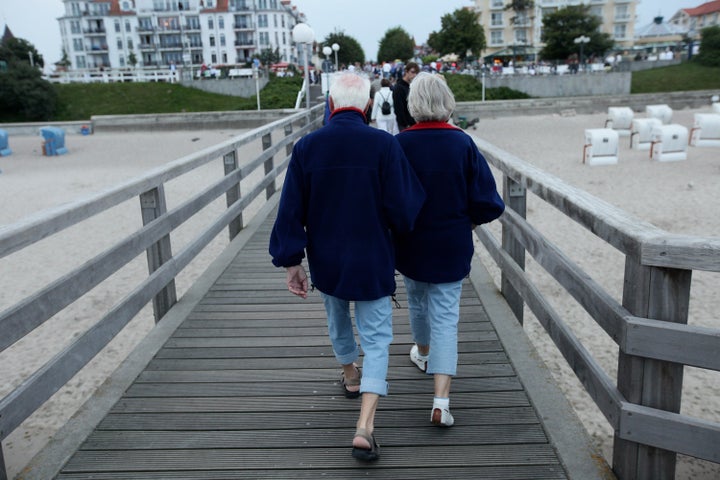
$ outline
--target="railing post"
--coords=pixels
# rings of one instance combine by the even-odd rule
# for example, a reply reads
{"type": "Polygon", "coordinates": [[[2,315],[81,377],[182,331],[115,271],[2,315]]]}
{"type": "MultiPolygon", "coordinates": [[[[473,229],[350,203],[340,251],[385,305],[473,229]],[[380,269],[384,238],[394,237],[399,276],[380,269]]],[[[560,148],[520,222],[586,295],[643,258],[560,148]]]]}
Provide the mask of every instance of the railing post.
{"type": "MultiPolygon", "coordinates": [[[[511,209],[523,218],[526,218],[527,190],[508,176],[504,175],[503,199],[507,207],[511,209]]],[[[524,313],[523,311],[524,303],[522,297],[512,285],[503,272],[501,278],[501,291],[506,301],[516,317],[519,323],[523,324],[524,313]]],[[[521,243],[512,236],[510,229],[503,226],[501,242],[503,250],[505,250],[524,271],[525,268],[525,249],[521,243]]]]}
{"type": "MultiPolygon", "coordinates": [[[[263,151],[269,149],[272,145],[272,137],[270,132],[262,137],[262,145],[263,151]]],[[[264,163],[264,171],[265,175],[273,171],[274,167],[274,157],[269,157],[264,163]]],[[[266,199],[270,199],[276,190],[275,182],[274,181],[266,187],[266,199]]]]}
{"type": "MultiPolygon", "coordinates": [[[[293,132],[293,127],[292,123],[288,123],[284,128],[284,132],[285,136],[286,137],[290,136],[293,132]]],[[[286,145],[286,154],[289,158],[290,157],[292,153],[294,144],[291,142],[286,145]]]]}
{"type": "MultiPolygon", "coordinates": [[[[687,325],[692,271],[676,269],[642,266],[636,258],[628,256],[626,260],[623,294],[623,306],[634,316],[678,323],[687,325]]],[[[620,352],[618,364],[618,389],[628,402],[676,413],[680,412],[683,378],[683,364],[641,358],[620,352]]],[[[613,452],[613,469],[620,480],[671,480],[675,478],[676,453],[621,439],[616,431],[613,452]]]]}
{"type": "MultiPolygon", "coordinates": [[[[164,191],[164,186],[161,185],[140,195],[141,210],[143,225],[147,224],[166,213],[167,207],[164,191]]],[[[147,254],[149,273],[151,274],[172,258],[172,252],[170,238],[167,234],[147,249],[147,254]]],[[[177,301],[176,289],[174,280],[172,280],[153,298],[154,315],[156,323],[162,318],[177,301]]]]}
{"type": "MultiPolygon", "coordinates": [[[[223,156],[224,172],[226,176],[230,174],[238,168],[237,151],[233,149],[233,151],[223,156]]],[[[242,211],[236,218],[229,223],[228,228],[230,240],[234,239],[237,234],[244,228],[242,211]]],[[[228,208],[240,199],[241,195],[241,187],[239,182],[226,191],[226,202],[228,208]]]]}
{"type": "MultiPolygon", "coordinates": [[[[4,456],[2,446],[0,443],[0,480],[8,480],[6,468],[4,460],[4,456]]],[[[2,438],[2,435],[0,435],[0,438],[2,438]]]]}

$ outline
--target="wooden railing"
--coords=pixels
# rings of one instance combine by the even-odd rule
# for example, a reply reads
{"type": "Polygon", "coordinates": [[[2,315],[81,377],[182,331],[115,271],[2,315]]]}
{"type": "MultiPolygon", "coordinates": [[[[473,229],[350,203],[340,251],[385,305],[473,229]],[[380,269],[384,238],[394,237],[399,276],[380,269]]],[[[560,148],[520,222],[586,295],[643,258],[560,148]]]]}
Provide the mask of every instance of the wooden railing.
{"type": "Polygon", "coordinates": [[[720,371],[720,329],[687,325],[692,271],[720,272],[720,239],[671,234],[631,216],[623,211],[536,168],[483,140],[475,140],[489,162],[503,173],[503,194],[508,208],[501,218],[502,229],[500,242],[487,227],[477,227],[476,233],[500,269],[501,290],[519,321],[523,322],[523,306],[527,305],[543,326],[586,390],[614,430],[613,469],[620,480],[674,479],[677,452],[720,464],[720,423],[680,414],[684,365],[720,371]],[[625,263],[622,302],[616,300],[526,219],[527,195],[529,191],[625,255],[625,263]],[[601,367],[525,271],[526,252],[574,298],[619,347],[618,378],[613,380],[601,367]]]}
{"type": "MultiPolygon", "coordinates": [[[[223,230],[228,227],[231,240],[243,227],[243,212],[256,198],[271,197],[277,189],[276,180],[287,166],[295,140],[321,125],[323,109],[321,105],[258,128],[218,145],[180,159],[141,177],[86,199],[44,212],[22,221],[0,228],[0,260],[71,227],[79,225],[123,202],[139,196],[142,227],[133,231],[106,250],[74,270],[0,312],[0,352],[4,351],[99,285],[136,257],[147,254],[149,275],[90,328],[29,377],[0,401],[0,440],[4,439],[95,357],[149,302],[153,303],[155,322],[160,321],[177,300],[174,278],[223,230]],[[166,208],[165,183],[177,178],[189,178],[202,167],[217,161],[224,172],[220,179],[195,193],[170,211],[166,208]],[[176,229],[196,215],[208,215],[202,209],[225,195],[227,206],[218,217],[207,220],[207,227],[198,232],[180,251],[172,253],[171,236],[176,229]],[[254,158],[243,157],[240,149],[262,139],[262,153],[254,158]],[[240,182],[255,173],[261,179],[241,193],[240,182]]],[[[0,448],[0,480],[7,480],[4,458],[0,448]]]]}

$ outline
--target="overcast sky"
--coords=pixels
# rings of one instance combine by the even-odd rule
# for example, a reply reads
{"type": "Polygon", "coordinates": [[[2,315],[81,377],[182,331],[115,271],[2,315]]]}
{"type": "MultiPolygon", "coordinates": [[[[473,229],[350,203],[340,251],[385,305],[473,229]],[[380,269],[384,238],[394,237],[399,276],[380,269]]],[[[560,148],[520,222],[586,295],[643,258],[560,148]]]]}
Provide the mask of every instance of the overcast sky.
{"type": "MultiPolygon", "coordinates": [[[[400,25],[419,43],[425,43],[430,32],[439,30],[441,16],[461,7],[475,5],[471,0],[294,0],[293,5],[306,14],[308,23],[315,31],[316,39],[320,41],[336,30],[341,31],[359,41],[368,59],[376,59],[379,41],[387,29],[400,25]]],[[[46,66],[60,60],[62,54],[58,18],[64,14],[63,2],[59,0],[0,0],[0,29],[7,24],[15,36],[30,41],[44,57],[46,66]]],[[[681,8],[690,8],[703,4],[703,0],[641,0],[637,8],[638,19],[637,26],[642,26],[651,22],[653,17],[660,14],[668,18],[681,8]]]]}

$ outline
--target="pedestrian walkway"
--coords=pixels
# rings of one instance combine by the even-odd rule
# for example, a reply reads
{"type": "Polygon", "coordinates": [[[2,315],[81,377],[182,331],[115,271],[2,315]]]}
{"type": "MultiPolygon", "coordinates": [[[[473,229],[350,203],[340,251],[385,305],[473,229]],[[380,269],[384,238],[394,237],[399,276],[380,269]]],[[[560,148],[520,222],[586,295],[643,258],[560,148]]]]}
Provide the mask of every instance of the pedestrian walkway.
{"type": "MultiPolygon", "coordinates": [[[[201,279],[197,288],[205,290],[194,304],[182,319],[164,319],[157,328],[169,328],[175,321],[179,327],[158,343],[158,351],[63,467],[59,479],[209,479],[426,478],[525,479],[604,478],[605,465],[592,456],[586,437],[545,369],[538,365],[525,336],[478,264],[462,290],[458,375],[453,382],[451,406],[457,425],[447,430],[429,424],[433,379],[418,371],[407,357],[411,344],[405,293],[400,280],[397,299],[402,307],[394,309],[394,335],[389,369],[390,395],[382,400],[376,419],[376,435],[381,447],[381,460],[369,465],[356,461],[349,453],[360,401],[346,399],[341,392],[339,368],[333,356],[326,330],[324,310],[317,291],[305,301],[286,292],[283,270],[274,268],[266,249],[274,215],[274,201],[263,209],[271,214],[264,219],[262,212],[235,241],[243,243],[227,264],[213,267],[223,272],[213,280],[201,279]]],[[[128,375],[132,368],[121,368],[106,388],[111,391],[119,376],[128,375]]]]}

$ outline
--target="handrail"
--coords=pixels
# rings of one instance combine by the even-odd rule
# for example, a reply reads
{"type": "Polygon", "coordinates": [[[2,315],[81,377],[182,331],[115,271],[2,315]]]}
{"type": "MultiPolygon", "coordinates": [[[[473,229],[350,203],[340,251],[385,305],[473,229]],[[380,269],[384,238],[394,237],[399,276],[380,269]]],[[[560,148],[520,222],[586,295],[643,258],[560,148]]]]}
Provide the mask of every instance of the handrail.
{"type": "Polygon", "coordinates": [[[503,241],[501,245],[487,227],[478,227],[475,232],[501,271],[501,290],[521,323],[524,304],[533,312],[615,432],[612,468],[620,478],[674,478],[676,452],[720,463],[720,423],[679,414],[684,364],[720,372],[720,329],[687,325],[691,271],[720,272],[720,238],[672,234],[634,217],[622,210],[539,169],[481,139],[474,140],[491,165],[503,173],[504,195],[508,208],[501,219],[503,241]],[[528,221],[524,212],[528,191],[626,255],[623,303],[616,300],[528,221]],[[617,387],[524,271],[524,252],[530,253],[538,264],[571,295],[620,348],[617,387]],[[656,462],[644,462],[651,455],[656,462]]]}
{"type": "MultiPolygon", "coordinates": [[[[255,129],[227,141],[179,159],[126,182],[81,200],[43,211],[0,229],[0,258],[7,257],[65,229],[77,225],[129,199],[140,197],[143,225],[88,261],[0,313],[0,352],[12,345],[72,303],[85,295],[133,259],[147,252],[150,273],[97,322],[0,400],[0,440],[5,438],[97,355],[149,302],[153,300],[156,322],[177,302],[173,280],[223,229],[228,228],[231,240],[242,227],[242,215],[247,206],[264,193],[267,200],[274,193],[276,180],[287,167],[294,142],[305,134],[319,127],[322,119],[322,104],[255,129]],[[170,210],[165,209],[164,186],[168,181],[194,172],[197,168],[218,160],[223,164],[225,175],[192,195],[170,210]],[[201,213],[203,209],[223,195],[227,196],[227,208],[214,218],[209,218],[209,224],[175,254],[171,253],[169,236],[183,223],[201,213]],[[238,150],[261,137],[263,149],[261,153],[242,162],[238,161],[238,150]],[[240,195],[240,182],[258,170],[262,177],[240,195]],[[283,136],[273,143],[273,133],[283,136]]],[[[0,480],[7,479],[5,469],[1,467],[0,480]]],[[[5,463],[0,449],[0,467],[5,463]]]]}

